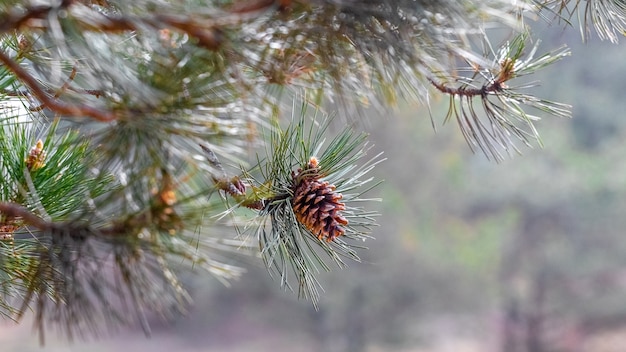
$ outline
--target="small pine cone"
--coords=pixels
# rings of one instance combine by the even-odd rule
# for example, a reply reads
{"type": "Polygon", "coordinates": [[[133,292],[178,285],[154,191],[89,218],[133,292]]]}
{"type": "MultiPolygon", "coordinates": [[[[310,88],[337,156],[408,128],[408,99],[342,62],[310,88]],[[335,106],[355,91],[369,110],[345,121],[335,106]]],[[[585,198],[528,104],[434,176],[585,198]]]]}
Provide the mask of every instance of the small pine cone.
{"type": "Polygon", "coordinates": [[[296,185],[292,202],[293,209],[296,219],[320,239],[324,239],[329,243],[346,232],[344,228],[349,222],[342,216],[341,211],[345,209],[345,204],[341,202],[342,194],[335,191],[335,186],[326,181],[321,181],[315,178],[304,178],[296,185]]]}

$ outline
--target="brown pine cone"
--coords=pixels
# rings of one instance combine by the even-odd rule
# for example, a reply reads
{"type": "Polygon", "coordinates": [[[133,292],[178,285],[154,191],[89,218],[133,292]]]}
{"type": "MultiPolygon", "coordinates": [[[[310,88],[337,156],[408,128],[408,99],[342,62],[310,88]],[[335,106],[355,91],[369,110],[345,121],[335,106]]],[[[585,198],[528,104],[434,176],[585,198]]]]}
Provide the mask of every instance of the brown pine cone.
{"type": "MultiPolygon", "coordinates": [[[[341,211],[345,210],[345,204],[341,202],[342,194],[336,191],[336,187],[330,184],[326,181],[320,181],[316,176],[300,178],[299,182],[295,187],[292,204],[296,219],[320,239],[325,239],[328,243],[345,233],[344,225],[345,227],[349,222],[342,216],[341,211]]],[[[316,163],[310,163],[309,166],[316,165],[316,163]]],[[[299,175],[304,171],[299,170],[299,175]]],[[[298,179],[296,174],[294,180],[298,179]]]]}

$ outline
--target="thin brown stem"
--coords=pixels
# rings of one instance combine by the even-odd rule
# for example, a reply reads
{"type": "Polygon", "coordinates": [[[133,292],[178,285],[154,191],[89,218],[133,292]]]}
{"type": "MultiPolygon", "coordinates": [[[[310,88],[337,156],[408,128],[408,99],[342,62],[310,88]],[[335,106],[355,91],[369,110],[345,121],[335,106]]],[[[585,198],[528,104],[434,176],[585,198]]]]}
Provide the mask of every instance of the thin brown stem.
{"type": "Polygon", "coordinates": [[[28,24],[29,21],[37,19],[45,19],[51,11],[69,7],[75,0],[64,0],[57,6],[47,6],[43,5],[27,7],[25,12],[21,14],[12,13],[8,14],[1,14],[5,16],[0,17],[0,33],[6,32],[17,29],[28,24]]]}
{"type": "Polygon", "coordinates": [[[264,11],[268,9],[278,3],[282,6],[282,2],[288,2],[284,0],[280,1],[270,0],[254,0],[252,1],[243,1],[235,2],[229,10],[230,12],[235,13],[244,14],[248,13],[264,11]]]}
{"type": "Polygon", "coordinates": [[[107,237],[113,237],[130,233],[132,229],[139,229],[149,225],[154,219],[152,215],[153,209],[139,214],[129,219],[114,222],[109,226],[97,229],[93,229],[87,224],[77,224],[47,221],[39,217],[30,210],[19,204],[11,202],[0,202],[0,214],[7,218],[20,219],[20,224],[27,226],[31,226],[42,232],[47,232],[56,231],[64,229],[76,233],[81,233],[88,232],[101,235],[107,237]]]}
{"type": "Polygon", "coordinates": [[[479,88],[471,88],[466,86],[458,87],[449,87],[442,83],[438,82],[431,78],[428,78],[428,80],[435,88],[441,92],[446,94],[467,97],[484,96],[491,93],[496,93],[502,91],[504,88],[502,80],[496,80],[491,83],[486,84],[479,88]]]}
{"type": "Polygon", "coordinates": [[[38,229],[43,231],[52,229],[55,225],[42,219],[26,208],[18,204],[9,202],[0,202],[0,214],[3,214],[8,217],[15,218],[21,218],[24,223],[33,226],[38,229]]]}
{"type": "Polygon", "coordinates": [[[90,117],[102,122],[110,122],[116,120],[116,116],[113,112],[98,109],[83,105],[72,105],[50,97],[44,89],[39,84],[36,79],[14,61],[4,52],[0,50],[0,61],[20,79],[43,104],[47,108],[55,112],[68,117],[90,117]]]}
{"type": "MultiPolygon", "coordinates": [[[[170,28],[184,33],[196,39],[199,45],[210,50],[216,50],[222,45],[224,38],[220,27],[224,24],[219,24],[214,20],[196,20],[189,16],[179,17],[164,13],[143,17],[132,17],[100,14],[96,17],[86,21],[79,17],[74,18],[84,31],[93,31],[114,33],[140,30],[138,23],[142,23],[151,27],[158,29],[170,28]]],[[[49,13],[59,7],[43,6],[27,8],[26,12],[22,14],[10,13],[0,14],[0,33],[18,29],[24,26],[36,26],[30,21],[34,19],[45,21],[49,13]]],[[[229,11],[238,19],[242,14],[264,10],[278,4],[281,8],[292,1],[261,0],[248,3],[244,6],[238,5],[229,11]]],[[[61,6],[68,9],[73,0],[64,0],[61,6]]]]}
{"type": "MultiPolygon", "coordinates": [[[[77,73],[77,71],[76,66],[74,66],[68,78],[61,88],[58,89],[54,95],[54,98],[57,99],[66,91],[69,89],[71,83],[74,79],[77,73]]],[[[40,111],[46,108],[45,104],[38,105],[40,106],[30,108],[31,111],[40,111]]]]}
{"type": "Polygon", "coordinates": [[[0,33],[20,28],[28,22],[34,19],[41,19],[46,17],[49,12],[54,8],[50,6],[38,6],[29,8],[24,14],[13,16],[3,16],[0,26],[0,33]]]}

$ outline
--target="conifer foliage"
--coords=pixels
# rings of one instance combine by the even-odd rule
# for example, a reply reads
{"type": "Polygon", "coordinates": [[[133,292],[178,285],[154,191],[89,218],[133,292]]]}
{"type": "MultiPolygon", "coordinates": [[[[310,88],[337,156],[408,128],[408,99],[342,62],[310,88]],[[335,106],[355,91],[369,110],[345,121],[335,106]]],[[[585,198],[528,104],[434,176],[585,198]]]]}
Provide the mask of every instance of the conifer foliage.
{"type": "Polygon", "coordinates": [[[382,159],[367,143],[367,136],[349,128],[336,132],[331,119],[352,126],[365,106],[380,112],[402,100],[427,104],[433,95],[449,97],[449,114],[440,121],[455,120],[470,147],[497,161],[517,148],[516,143],[532,145],[539,137],[534,125],[541,116],[570,116],[567,106],[530,95],[532,84],[520,79],[570,54],[564,47],[540,55],[526,24],[530,17],[567,21],[574,13],[582,13],[585,39],[593,28],[600,38],[617,42],[626,27],[625,9],[622,1],[398,0],[231,0],[194,1],[142,0],[0,0],[0,314],[19,321],[31,309],[41,338],[47,323],[59,326],[70,336],[129,321],[138,321],[149,331],[144,314],[153,310],[166,316],[184,309],[191,299],[177,278],[181,263],[204,270],[225,282],[242,274],[236,263],[237,255],[260,253],[271,275],[286,289],[295,283],[301,295],[318,304],[317,271],[330,269],[328,259],[343,268],[345,259],[359,260],[358,252],[377,223],[367,193],[378,182],[367,175],[382,159]],[[490,43],[490,29],[503,28],[512,33],[504,43],[490,43]]]}

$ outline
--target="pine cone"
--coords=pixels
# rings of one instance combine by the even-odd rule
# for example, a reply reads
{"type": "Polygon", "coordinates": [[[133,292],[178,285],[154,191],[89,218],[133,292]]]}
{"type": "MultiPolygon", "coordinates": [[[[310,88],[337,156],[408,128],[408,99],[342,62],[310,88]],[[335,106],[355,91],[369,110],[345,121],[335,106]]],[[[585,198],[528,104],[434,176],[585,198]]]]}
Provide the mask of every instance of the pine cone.
{"type": "Polygon", "coordinates": [[[299,179],[299,183],[295,187],[292,205],[296,219],[320,239],[325,239],[328,243],[345,233],[343,226],[347,226],[348,222],[342,215],[340,211],[345,210],[345,204],[341,202],[342,194],[335,191],[336,187],[328,182],[318,180],[319,176],[297,177],[304,172],[298,169],[298,175],[294,175],[294,181],[299,179]]]}

